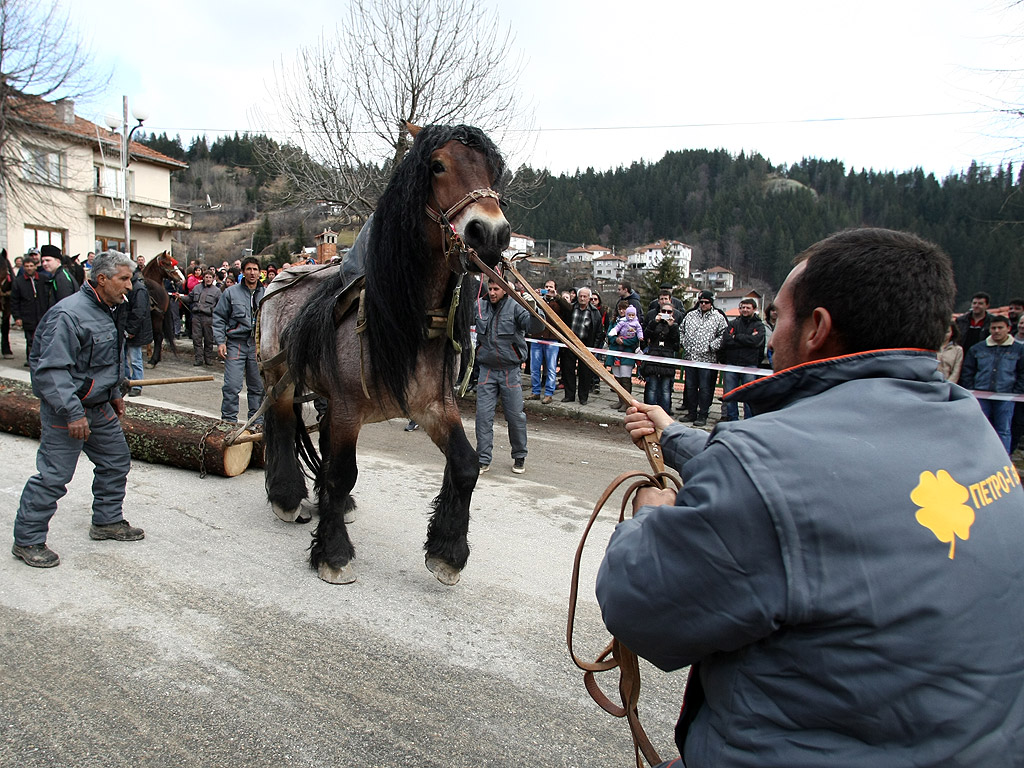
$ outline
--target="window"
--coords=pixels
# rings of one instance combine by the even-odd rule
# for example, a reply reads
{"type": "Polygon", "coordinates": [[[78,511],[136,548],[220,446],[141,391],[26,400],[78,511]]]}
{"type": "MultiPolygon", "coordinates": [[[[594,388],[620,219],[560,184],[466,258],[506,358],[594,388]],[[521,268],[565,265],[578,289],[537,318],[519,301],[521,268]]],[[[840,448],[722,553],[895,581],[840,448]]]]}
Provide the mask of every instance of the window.
{"type": "MultiPolygon", "coordinates": [[[[129,253],[125,247],[125,241],[121,238],[97,236],[95,240],[94,249],[96,253],[108,250],[115,250],[124,253],[129,253]]],[[[137,247],[137,241],[132,240],[130,255],[135,256],[137,247]]]]}
{"type": "Polygon", "coordinates": [[[29,145],[25,147],[25,156],[24,175],[26,180],[33,182],[60,186],[62,182],[63,154],[54,150],[29,145]]]}
{"type": "Polygon", "coordinates": [[[117,199],[122,197],[122,191],[121,184],[122,176],[119,169],[106,166],[94,166],[94,186],[97,193],[101,195],[117,199]]]}
{"type": "Polygon", "coordinates": [[[64,251],[65,234],[63,230],[51,229],[43,227],[25,227],[25,253],[31,248],[37,248],[47,244],[54,245],[64,251]]]}

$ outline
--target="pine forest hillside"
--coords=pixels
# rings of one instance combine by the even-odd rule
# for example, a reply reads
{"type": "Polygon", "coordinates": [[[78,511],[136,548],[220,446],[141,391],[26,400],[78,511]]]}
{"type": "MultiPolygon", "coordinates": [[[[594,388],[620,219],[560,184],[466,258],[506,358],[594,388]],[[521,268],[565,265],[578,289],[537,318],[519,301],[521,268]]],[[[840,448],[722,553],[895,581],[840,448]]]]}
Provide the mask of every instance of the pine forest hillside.
{"type": "MultiPolygon", "coordinates": [[[[777,287],[788,272],[795,254],[830,233],[852,226],[876,226],[907,230],[939,243],[952,257],[959,289],[957,309],[964,309],[974,291],[988,291],[996,306],[1024,293],[1024,166],[1015,178],[1013,166],[994,168],[973,164],[968,171],[939,179],[918,169],[902,172],[846,169],[840,161],[809,158],[789,167],[776,166],[757,153],[733,155],[724,150],[682,150],[667,153],[661,160],[602,172],[590,170],[555,177],[528,167],[519,168],[517,188],[528,190],[506,210],[514,230],[542,242],[549,239],[570,247],[591,242],[615,247],[618,254],[662,238],[681,240],[694,248],[694,267],[726,266],[736,272],[741,285],[761,280],[777,287]]],[[[277,146],[264,135],[238,134],[208,143],[203,137],[184,150],[179,139],[151,135],[145,143],[191,164],[173,180],[175,200],[196,210],[196,228],[209,234],[236,227],[247,242],[265,217],[270,221],[273,234],[264,253],[283,253],[287,245],[310,244],[313,235],[329,222],[315,206],[298,207],[280,203],[296,196],[261,169],[254,143],[277,146]],[[208,193],[216,211],[204,210],[208,193]]]]}
{"type": "MultiPolygon", "coordinates": [[[[1012,166],[993,170],[975,164],[965,173],[939,180],[919,169],[902,173],[846,170],[842,162],[808,159],[788,168],[776,167],[758,154],[733,156],[726,151],[687,150],[667,153],[661,161],[600,173],[591,170],[542,179],[524,208],[512,213],[514,229],[538,239],[549,238],[576,244],[597,243],[616,246],[619,251],[662,238],[680,240],[694,247],[694,267],[726,266],[736,272],[741,283],[762,279],[777,287],[788,272],[795,254],[836,230],[857,226],[876,226],[907,230],[939,243],[952,257],[958,284],[958,308],[963,309],[975,291],[991,292],[995,306],[1024,293],[1024,176],[1015,178],[1012,166]]],[[[536,177],[538,173],[526,167],[519,172],[536,177]]]]}

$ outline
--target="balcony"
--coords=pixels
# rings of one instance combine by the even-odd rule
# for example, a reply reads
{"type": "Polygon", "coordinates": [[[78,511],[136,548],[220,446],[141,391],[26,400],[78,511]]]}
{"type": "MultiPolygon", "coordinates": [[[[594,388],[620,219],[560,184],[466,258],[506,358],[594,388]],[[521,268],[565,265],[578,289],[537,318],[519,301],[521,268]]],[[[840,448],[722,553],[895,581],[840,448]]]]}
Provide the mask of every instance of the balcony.
{"type": "MultiPolygon", "coordinates": [[[[131,224],[173,230],[189,230],[192,225],[192,216],[190,212],[153,202],[134,200],[129,202],[131,224]]],[[[119,199],[95,194],[87,195],[87,212],[92,218],[124,221],[124,212],[119,199]]]]}

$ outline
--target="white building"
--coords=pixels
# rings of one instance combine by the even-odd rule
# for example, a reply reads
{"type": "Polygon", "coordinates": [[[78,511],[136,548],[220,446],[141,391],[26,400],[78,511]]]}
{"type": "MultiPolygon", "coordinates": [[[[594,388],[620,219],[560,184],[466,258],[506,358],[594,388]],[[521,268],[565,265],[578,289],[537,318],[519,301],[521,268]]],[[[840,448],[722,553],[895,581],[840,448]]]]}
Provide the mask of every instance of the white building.
{"type": "Polygon", "coordinates": [[[704,271],[702,278],[702,282],[703,286],[716,292],[728,291],[732,291],[734,287],[735,274],[733,271],[721,266],[714,266],[704,271]]]}
{"type": "Polygon", "coordinates": [[[3,149],[8,167],[15,170],[8,180],[8,193],[1,198],[0,243],[13,256],[44,244],[53,244],[69,255],[112,248],[148,258],[171,248],[171,233],[191,228],[192,213],[170,206],[170,173],[188,165],[133,141],[129,148],[128,191],[132,243],[124,243],[124,209],[122,205],[121,136],[75,115],[73,102],[67,99],[56,102],[15,94],[8,98],[21,100],[16,109],[20,124],[3,149]]]}
{"type": "Polygon", "coordinates": [[[683,279],[689,278],[692,255],[692,247],[679,241],[671,240],[660,240],[655,242],[638,247],[628,256],[628,265],[629,269],[646,270],[656,270],[667,255],[673,257],[683,279]]]}
{"type": "Polygon", "coordinates": [[[510,259],[518,253],[524,253],[533,254],[535,251],[535,240],[531,237],[513,232],[510,236],[510,241],[508,246],[503,253],[503,257],[510,259]]]}
{"type": "Polygon", "coordinates": [[[599,245],[582,245],[567,251],[566,263],[592,263],[594,259],[612,255],[613,253],[612,249],[599,245]]]}
{"type": "Polygon", "coordinates": [[[608,255],[597,257],[592,260],[593,276],[594,280],[602,280],[618,282],[622,280],[625,274],[626,268],[626,259],[620,256],[608,254],[608,255]]]}

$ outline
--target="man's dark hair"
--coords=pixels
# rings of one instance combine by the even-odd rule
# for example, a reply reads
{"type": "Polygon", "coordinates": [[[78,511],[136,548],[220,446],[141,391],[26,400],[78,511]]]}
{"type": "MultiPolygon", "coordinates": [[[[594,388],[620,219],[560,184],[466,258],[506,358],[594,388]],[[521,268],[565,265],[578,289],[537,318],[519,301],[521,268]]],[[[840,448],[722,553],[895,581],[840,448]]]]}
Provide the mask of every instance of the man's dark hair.
{"type": "Polygon", "coordinates": [[[1008,306],[1024,306],[1024,299],[1020,298],[1015,298],[1008,301],[1008,306]]]}
{"type": "Polygon", "coordinates": [[[990,328],[992,323],[1003,323],[1012,329],[1012,324],[1007,316],[1003,315],[992,315],[990,319],[990,328]]]}
{"type": "Polygon", "coordinates": [[[744,298],[740,300],[739,304],[742,305],[746,304],[751,306],[755,309],[758,307],[755,300],[751,298],[744,298]]]}
{"type": "Polygon", "coordinates": [[[260,267],[260,263],[258,259],[253,256],[249,256],[244,259],[241,264],[241,270],[244,271],[245,267],[250,263],[254,264],[258,267],[260,267]]]}
{"type": "Polygon", "coordinates": [[[671,297],[672,293],[670,289],[668,288],[661,288],[659,291],[659,296],[667,296],[671,297]]]}
{"type": "Polygon", "coordinates": [[[815,244],[796,257],[796,263],[806,262],[804,270],[792,287],[795,314],[798,322],[808,318],[817,306],[826,309],[831,317],[833,331],[846,354],[878,349],[909,348],[939,350],[953,310],[955,284],[950,259],[938,246],[909,233],[877,228],[844,230],[815,244]]]}
{"type": "Polygon", "coordinates": [[[986,303],[991,304],[991,298],[989,294],[985,292],[978,292],[972,295],[972,299],[985,299],[986,303]]]}
{"type": "Polygon", "coordinates": [[[619,285],[628,292],[632,292],[632,284],[628,281],[620,281],[619,285]]]}

